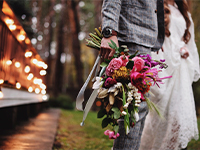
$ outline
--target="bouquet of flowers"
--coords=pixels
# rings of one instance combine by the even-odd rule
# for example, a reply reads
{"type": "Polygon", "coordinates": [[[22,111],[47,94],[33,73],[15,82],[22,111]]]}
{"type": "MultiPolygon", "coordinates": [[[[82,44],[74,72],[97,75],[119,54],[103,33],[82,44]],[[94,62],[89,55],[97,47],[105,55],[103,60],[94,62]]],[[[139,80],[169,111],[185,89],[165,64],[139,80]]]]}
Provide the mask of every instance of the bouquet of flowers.
{"type": "MultiPolygon", "coordinates": [[[[115,49],[115,53],[111,60],[107,59],[99,65],[102,67],[99,75],[93,85],[93,89],[97,91],[97,98],[102,102],[101,108],[97,116],[99,118],[103,118],[102,123],[102,128],[107,127],[109,123],[113,128],[113,131],[107,130],[103,133],[109,136],[110,139],[114,139],[120,136],[118,132],[119,127],[117,120],[120,119],[124,119],[124,127],[127,135],[129,133],[130,127],[133,127],[135,123],[139,120],[138,109],[140,105],[141,101],[146,101],[150,109],[152,108],[156,110],[159,115],[159,112],[155,105],[150,101],[146,95],[149,91],[151,86],[155,85],[159,86],[158,83],[162,83],[162,80],[169,77],[159,78],[158,74],[163,68],[167,68],[167,65],[163,62],[166,60],[152,60],[151,55],[143,55],[135,53],[136,54],[129,54],[129,49],[124,45],[118,48],[115,43],[111,39],[111,43],[108,45],[113,49],[115,49]],[[159,66],[159,68],[155,66],[159,66]]],[[[100,48],[101,36],[97,34],[93,34],[88,42],[88,46],[98,49],[100,48]],[[99,39],[95,37],[96,35],[99,39]],[[95,40],[95,43],[92,41],[95,40]]]]}

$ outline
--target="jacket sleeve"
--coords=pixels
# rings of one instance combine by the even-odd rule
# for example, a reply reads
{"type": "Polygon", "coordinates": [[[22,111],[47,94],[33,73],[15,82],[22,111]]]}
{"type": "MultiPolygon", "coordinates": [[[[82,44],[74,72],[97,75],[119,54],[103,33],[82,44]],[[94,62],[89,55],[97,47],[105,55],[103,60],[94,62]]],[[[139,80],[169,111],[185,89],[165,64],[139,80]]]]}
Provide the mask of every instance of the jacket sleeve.
{"type": "Polygon", "coordinates": [[[121,1],[123,0],[104,0],[102,7],[101,14],[102,12],[102,29],[105,29],[103,28],[108,27],[118,32],[119,20],[120,13],[121,9],[121,1]]]}

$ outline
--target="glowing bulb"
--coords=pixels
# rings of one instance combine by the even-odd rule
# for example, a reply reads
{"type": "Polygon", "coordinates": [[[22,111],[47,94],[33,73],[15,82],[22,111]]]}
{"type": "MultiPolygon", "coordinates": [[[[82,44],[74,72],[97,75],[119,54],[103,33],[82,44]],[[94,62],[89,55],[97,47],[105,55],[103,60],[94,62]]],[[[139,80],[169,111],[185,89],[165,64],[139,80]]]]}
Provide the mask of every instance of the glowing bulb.
{"type": "Polygon", "coordinates": [[[43,95],[42,98],[45,102],[48,98],[46,95],[43,95]]]}
{"type": "Polygon", "coordinates": [[[42,84],[42,79],[34,78],[33,82],[34,84],[38,84],[38,85],[42,84]]]}
{"type": "Polygon", "coordinates": [[[15,62],[15,67],[18,68],[22,65],[18,62],[15,62]]]}
{"type": "Polygon", "coordinates": [[[4,80],[2,79],[0,79],[0,84],[3,84],[4,82],[4,80]]]}
{"type": "Polygon", "coordinates": [[[45,89],[46,89],[46,85],[42,83],[40,84],[40,88],[45,89]]]}
{"type": "Polygon", "coordinates": [[[9,25],[9,29],[12,31],[16,29],[16,25],[9,25]]]}
{"type": "Polygon", "coordinates": [[[13,61],[10,60],[6,61],[7,66],[8,65],[11,65],[13,63],[11,62],[13,61]]]}
{"type": "Polygon", "coordinates": [[[27,77],[28,80],[31,80],[34,76],[31,72],[27,77]]]}
{"type": "Polygon", "coordinates": [[[27,37],[25,41],[26,44],[30,44],[30,41],[27,37]]]}
{"type": "Polygon", "coordinates": [[[30,51],[29,51],[25,53],[25,57],[27,58],[32,56],[32,52],[30,51]]]}
{"type": "Polygon", "coordinates": [[[37,59],[33,59],[32,62],[35,64],[37,64],[38,60],[37,62],[37,59]]]}
{"type": "Polygon", "coordinates": [[[0,98],[4,98],[2,97],[4,96],[2,91],[0,91],[0,98]]]}
{"type": "Polygon", "coordinates": [[[16,88],[19,89],[21,88],[21,85],[18,81],[16,84],[16,88]]]}
{"type": "Polygon", "coordinates": [[[18,36],[18,39],[22,41],[25,39],[25,35],[22,35],[22,34],[18,36]]]}
{"type": "Polygon", "coordinates": [[[29,87],[28,90],[30,93],[33,92],[33,88],[31,87],[29,87]]]}
{"type": "Polygon", "coordinates": [[[46,69],[48,68],[48,65],[47,64],[43,64],[43,68],[46,69]]]}
{"type": "Polygon", "coordinates": [[[15,22],[11,19],[6,19],[5,22],[7,24],[13,24],[15,22]]]}
{"type": "Polygon", "coordinates": [[[35,91],[36,94],[39,94],[40,93],[40,89],[38,88],[36,88],[35,91]]]}
{"type": "Polygon", "coordinates": [[[46,90],[44,89],[40,92],[44,95],[46,94],[46,90]]]}
{"type": "Polygon", "coordinates": [[[44,63],[45,62],[39,61],[37,62],[37,66],[42,67],[44,63]]]}
{"type": "Polygon", "coordinates": [[[28,66],[27,65],[24,69],[25,72],[28,73],[30,72],[30,67],[28,66]]]}
{"type": "Polygon", "coordinates": [[[41,76],[46,75],[46,70],[41,70],[40,73],[41,76]]]}

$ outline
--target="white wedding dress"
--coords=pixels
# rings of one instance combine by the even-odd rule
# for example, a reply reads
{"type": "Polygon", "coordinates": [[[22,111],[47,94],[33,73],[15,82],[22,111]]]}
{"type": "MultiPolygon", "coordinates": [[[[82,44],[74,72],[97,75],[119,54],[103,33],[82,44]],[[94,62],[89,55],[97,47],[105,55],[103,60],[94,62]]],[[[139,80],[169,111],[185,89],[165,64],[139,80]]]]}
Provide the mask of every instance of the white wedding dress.
{"type": "Polygon", "coordinates": [[[191,18],[192,23],[190,28],[191,38],[187,45],[182,41],[182,37],[184,33],[186,28],[186,24],[184,19],[179,11],[176,6],[169,5],[171,11],[170,20],[170,25],[169,29],[171,33],[170,37],[166,37],[163,46],[164,52],[160,51],[158,54],[154,53],[152,55],[153,59],[165,59],[169,67],[159,74],[161,77],[168,76],[172,76],[172,78],[164,80],[164,84],[160,85],[160,89],[156,85],[151,88],[151,92],[155,95],[151,96],[151,100],[156,104],[160,111],[163,115],[164,119],[161,119],[154,111],[150,111],[146,119],[144,129],[142,134],[140,150],[177,150],[182,149],[187,147],[188,142],[192,139],[199,139],[195,107],[193,94],[192,87],[192,82],[197,81],[200,75],[199,70],[199,57],[194,39],[194,25],[191,18]],[[181,58],[180,49],[185,46],[189,51],[189,57],[186,59],[181,58]]]}

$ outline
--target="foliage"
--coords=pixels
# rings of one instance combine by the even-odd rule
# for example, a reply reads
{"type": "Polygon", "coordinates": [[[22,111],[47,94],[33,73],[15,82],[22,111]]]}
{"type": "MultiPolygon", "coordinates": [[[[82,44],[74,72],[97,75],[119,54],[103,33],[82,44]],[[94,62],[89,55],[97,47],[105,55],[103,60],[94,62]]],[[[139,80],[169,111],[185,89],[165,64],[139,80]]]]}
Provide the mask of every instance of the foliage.
{"type": "MultiPolygon", "coordinates": [[[[102,119],[96,119],[96,112],[90,112],[88,115],[87,123],[82,128],[80,125],[80,121],[82,117],[82,112],[76,111],[62,110],[61,115],[59,121],[59,125],[56,137],[55,139],[54,150],[58,149],[62,149],[83,150],[108,150],[112,147],[113,141],[111,140],[107,140],[107,138],[105,135],[101,134],[103,131],[100,126],[102,119]]],[[[188,144],[188,150],[198,150],[200,146],[200,140],[197,141],[193,140],[188,144]]],[[[198,120],[199,127],[200,129],[200,117],[198,120]]]]}
{"type": "Polygon", "coordinates": [[[56,97],[50,97],[49,101],[49,105],[52,107],[57,107],[65,109],[73,110],[75,108],[75,104],[72,100],[71,97],[70,97],[66,95],[59,95],[59,96],[55,98],[56,97]]]}
{"type": "Polygon", "coordinates": [[[53,149],[61,149],[82,150],[106,150],[111,148],[113,143],[113,141],[109,140],[108,141],[106,135],[101,134],[103,131],[100,124],[101,120],[96,118],[96,113],[91,111],[88,115],[88,119],[86,124],[82,127],[80,125],[80,121],[82,117],[82,112],[76,111],[62,110],[61,115],[59,121],[59,125],[56,138],[56,141],[53,149]],[[56,147],[56,145],[61,145],[60,147],[56,147]]]}

